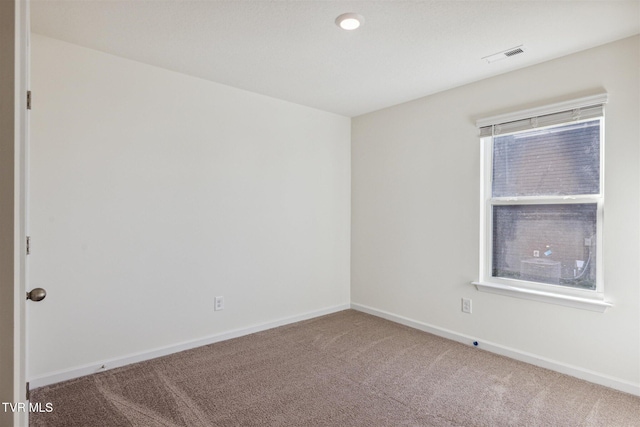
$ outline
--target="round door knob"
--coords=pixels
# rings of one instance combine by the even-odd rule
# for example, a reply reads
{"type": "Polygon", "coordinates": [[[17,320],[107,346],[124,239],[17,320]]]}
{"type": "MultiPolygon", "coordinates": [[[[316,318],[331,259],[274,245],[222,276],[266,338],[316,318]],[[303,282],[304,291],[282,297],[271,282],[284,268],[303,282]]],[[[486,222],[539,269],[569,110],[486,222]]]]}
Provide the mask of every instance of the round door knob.
{"type": "Polygon", "coordinates": [[[27,292],[27,299],[29,299],[35,302],[37,302],[43,300],[46,296],[46,290],[42,288],[35,288],[29,292],[27,292]]]}

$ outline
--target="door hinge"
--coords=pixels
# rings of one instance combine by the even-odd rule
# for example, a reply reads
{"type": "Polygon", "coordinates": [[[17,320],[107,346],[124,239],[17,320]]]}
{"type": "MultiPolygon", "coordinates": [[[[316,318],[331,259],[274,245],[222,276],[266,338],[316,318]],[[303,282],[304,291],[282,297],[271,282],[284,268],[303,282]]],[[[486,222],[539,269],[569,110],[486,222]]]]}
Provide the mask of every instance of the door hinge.
{"type": "Polygon", "coordinates": [[[30,236],[27,236],[26,239],[26,254],[29,255],[30,255],[30,236]]]}
{"type": "Polygon", "coordinates": [[[27,109],[30,110],[31,110],[31,107],[32,95],[31,91],[27,91],[27,109]]]}
{"type": "Polygon", "coordinates": [[[26,400],[30,400],[30,385],[28,381],[26,384],[26,400]]]}

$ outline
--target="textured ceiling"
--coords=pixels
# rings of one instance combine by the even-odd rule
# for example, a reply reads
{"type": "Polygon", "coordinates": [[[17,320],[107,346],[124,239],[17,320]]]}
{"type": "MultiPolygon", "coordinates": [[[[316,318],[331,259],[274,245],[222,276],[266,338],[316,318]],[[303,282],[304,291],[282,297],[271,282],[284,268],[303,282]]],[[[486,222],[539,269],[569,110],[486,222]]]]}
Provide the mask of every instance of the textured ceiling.
{"type": "Polygon", "coordinates": [[[31,0],[31,29],[36,33],[231,86],[348,116],[355,116],[640,33],[640,0],[565,1],[472,1],[329,1],[293,1],[89,0],[31,0]],[[357,12],[364,16],[365,24],[357,31],[347,32],[334,25],[334,19],[343,12],[357,12]],[[505,60],[488,64],[480,58],[522,44],[526,52],[505,60]]]}

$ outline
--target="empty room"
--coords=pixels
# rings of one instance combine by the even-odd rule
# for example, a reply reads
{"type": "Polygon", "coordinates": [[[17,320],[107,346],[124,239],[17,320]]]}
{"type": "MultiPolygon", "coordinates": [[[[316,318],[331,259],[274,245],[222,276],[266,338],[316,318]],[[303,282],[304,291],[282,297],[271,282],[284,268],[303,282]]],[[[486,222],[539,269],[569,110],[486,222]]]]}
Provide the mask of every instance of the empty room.
{"type": "Polygon", "coordinates": [[[15,0],[2,5],[3,55],[14,58],[3,69],[2,174],[2,361],[0,426],[640,426],[640,1],[375,1],[15,0]]]}

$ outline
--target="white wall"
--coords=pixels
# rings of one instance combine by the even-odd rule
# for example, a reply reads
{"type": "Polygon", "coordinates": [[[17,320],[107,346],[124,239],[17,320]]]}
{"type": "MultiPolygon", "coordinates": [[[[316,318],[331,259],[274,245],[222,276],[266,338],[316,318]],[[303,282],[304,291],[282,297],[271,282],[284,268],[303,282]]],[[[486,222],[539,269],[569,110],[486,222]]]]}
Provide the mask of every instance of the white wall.
{"type": "Polygon", "coordinates": [[[36,35],[32,38],[32,87],[35,99],[32,114],[30,228],[33,251],[29,257],[31,286],[44,286],[49,293],[45,300],[29,309],[29,375],[33,379],[82,366],[247,327],[343,306],[349,302],[350,210],[350,119],[220,85],[36,35]],[[213,311],[213,296],[225,296],[225,311],[213,311]]]}
{"type": "Polygon", "coordinates": [[[604,379],[611,378],[633,392],[640,392],[640,345],[639,204],[640,134],[639,37],[633,37],[355,118],[352,122],[352,302],[464,336],[492,343],[535,358],[543,358],[604,379]],[[469,282],[477,280],[479,257],[479,230],[480,146],[474,121],[478,118],[589,95],[607,90],[610,97],[606,110],[604,275],[606,298],[615,304],[603,314],[544,303],[478,292],[469,282]],[[461,313],[461,297],[473,298],[473,315],[461,313]]]}

